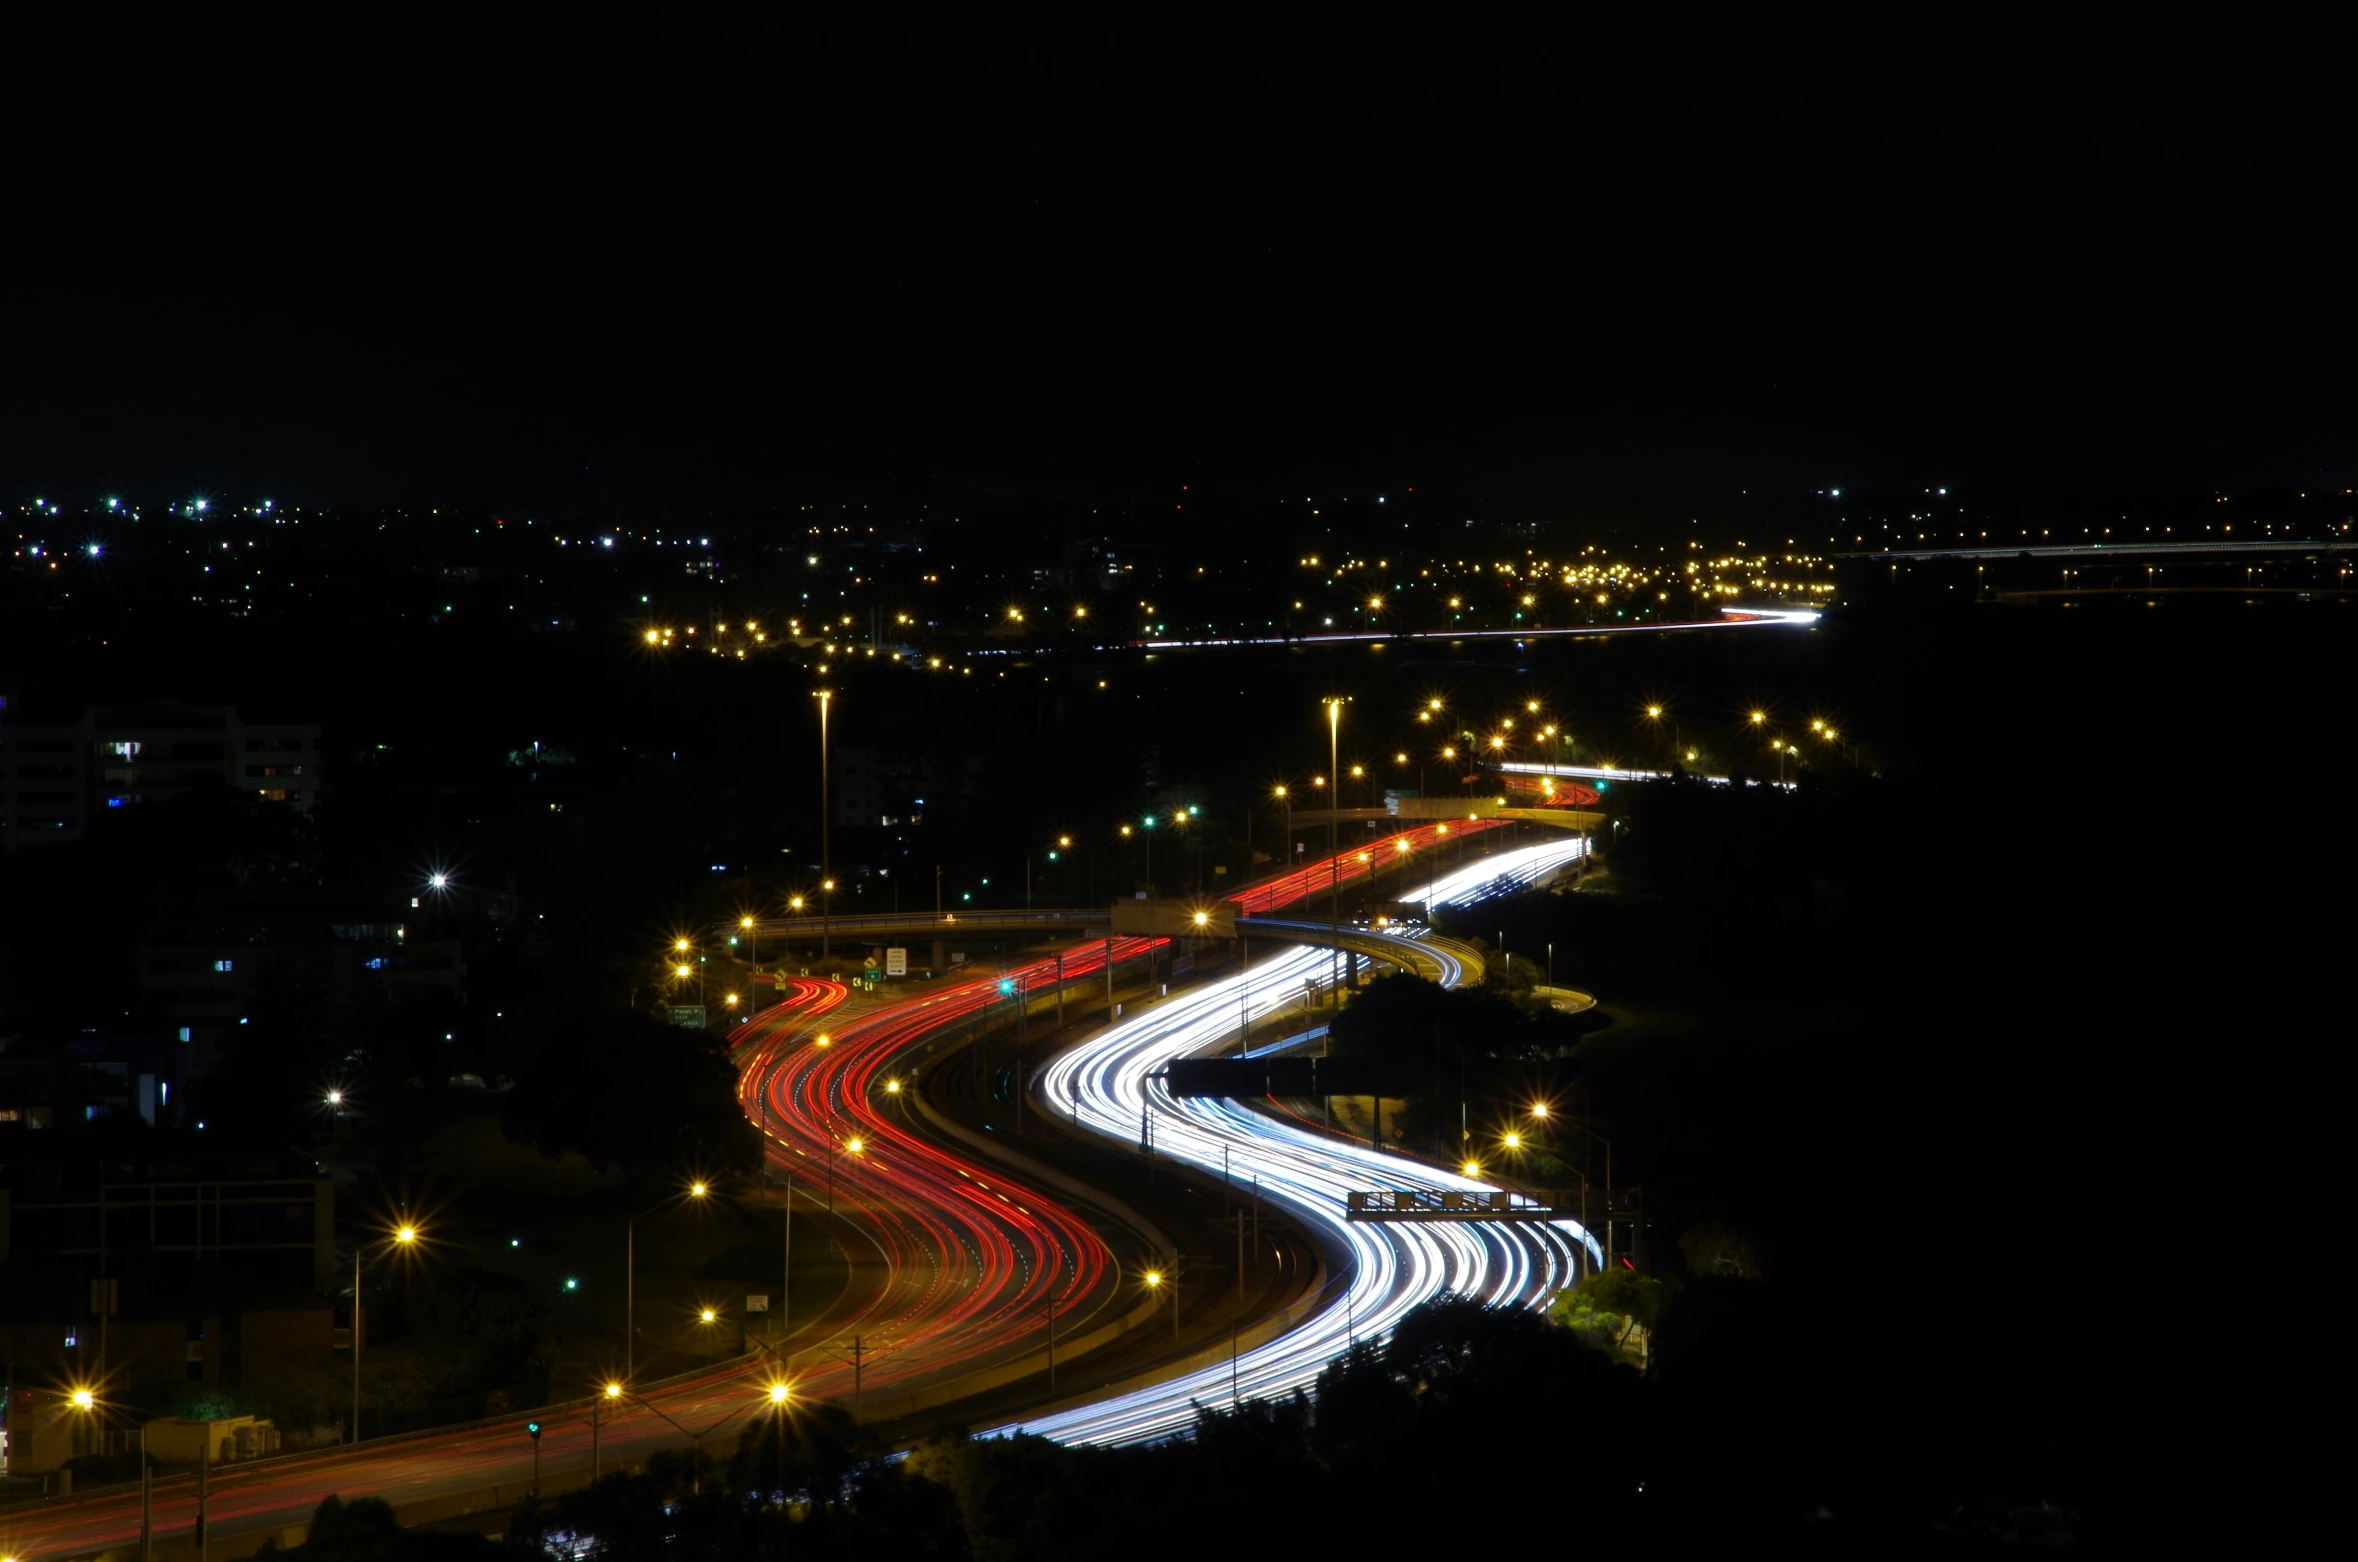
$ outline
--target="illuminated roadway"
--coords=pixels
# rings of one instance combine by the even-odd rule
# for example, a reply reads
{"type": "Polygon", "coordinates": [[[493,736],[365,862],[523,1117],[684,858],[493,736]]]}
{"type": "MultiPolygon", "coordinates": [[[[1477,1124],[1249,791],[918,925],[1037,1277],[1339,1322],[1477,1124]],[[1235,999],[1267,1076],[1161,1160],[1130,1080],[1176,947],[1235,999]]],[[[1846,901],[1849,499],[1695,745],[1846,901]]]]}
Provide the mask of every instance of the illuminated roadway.
{"type": "MultiPolygon", "coordinates": [[[[995,978],[970,981],[839,1025],[822,1048],[815,1038],[845,994],[840,984],[804,977],[735,1035],[747,1112],[763,1125],[771,1169],[795,1174],[797,1205],[808,1214],[832,1175],[837,1227],[857,1267],[880,1266],[881,1283],[851,1286],[805,1335],[827,1343],[795,1354],[791,1375],[798,1400],[853,1397],[854,1370],[841,1349],[856,1332],[872,1353],[861,1388],[891,1409],[924,1384],[954,1395],[994,1368],[1019,1374],[1044,1337],[1052,1298],[1063,1337],[1134,1306],[1103,1241],[1086,1221],[1024,1183],[916,1136],[887,1085],[1001,1000],[995,978]]],[[[1568,1222],[1482,1229],[1345,1225],[1342,1194],[1399,1180],[1400,1161],[1287,1127],[1227,1102],[1174,1102],[1156,1085],[1157,1150],[1210,1170],[1229,1144],[1240,1180],[1258,1173],[1265,1192],[1352,1261],[1302,1326],[1241,1356],[1238,1377],[1246,1394],[1282,1393],[1309,1382],[1356,1328],[1378,1333],[1414,1304],[1445,1289],[1534,1304],[1567,1278],[1579,1232],[1568,1222]]],[[[208,1524],[216,1541],[303,1525],[326,1495],[371,1495],[407,1510],[500,1487],[501,1501],[517,1500],[535,1467],[522,1412],[485,1423],[215,1470],[208,1524]]],[[[1239,982],[1234,977],[1187,992],[1065,1054],[1044,1081],[1062,1116],[1078,1079],[1082,1127],[1128,1142],[1160,1061],[1217,1044],[1238,1016],[1239,982]]],[[[138,1494],[119,1489],[0,1514],[0,1554],[26,1558],[84,1555],[137,1543],[138,1494]]],[[[1165,1435],[1188,1424],[1190,1397],[1216,1397],[1227,1366],[1027,1426],[1072,1441],[1130,1442],[1165,1435]]],[[[674,1421],[723,1443],[767,1411],[766,1366],[741,1359],[640,1390],[674,1421]]],[[[628,1399],[601,1413],[600,1456],[609,1469],[685,1443],[681,1430],[628,1399]]],[[[1489,856],[1432,883],[1433,899],[1444,902],[1512,873],[1535,874],[1578,854],[1576,840],[1489,856]]],[[[590,1463],[589,1400],[539,1410],[543,1480],[590,1463]]],[[[1270,1011],[1290,1001],[1330,956],[1306,947],[1259,959],[1248,974],[1248,1002],[1270,1011]]],[[[1258,910],[1373,871],[1349,852],[1342,864],[1306,867],[1250,899],[1258,910]]],[[[154,1521],[158,1537],[187,1536],[196,1516],[191,1480],[159,1482],[154,1521]]],[[[1354,944],[1386,939],[1404,962],[1455,981],[1459,962],[1442,948],[1346,929],[1354,944]]],[[[1102,976],[1106,945],[1097,939],[1063,953],[1067,980],[1102,976]]],[[[1035,992],[1053,980],[1053,956],[1009,972],[1035,992]]],[[[1482,1185],[1419,1167],[1418,1185],[1473,1188],[1482,1185]]],[[[1140,957],[1153,940],[1115,939],[1116,961],[1140,957]]],[[[1299,922],[1268,927],[1311,938],[1324,929],[1299,922]]],[[[1437,840],[1437,826],[1424,826],[1411,843],[1437,840]]]]}
{"type": "MultiPolygon", "coordinates": [[[[740,1088],[749,1116],[764,1126],[771,1174],[794,1176],[798,1207],[812,1213],[831,1199],[837,1228],[849,1244],[868,1247],[886,1276],[847,1314],[828,1320],[833,1342],[792,1358],[799,1393],[850,1400],[855,1382],[842,1350],[854,1332],[873,1359],[861,1375],[860,1392],[884,1409],[908,1407],[907,1386],[922,1380],[956,1392],[960,1378],[1032,1353],[1046,1342],[1052,1300],[1060,1335],[1071,1336],[1123,1299],[1112,1254],[1088,1222],[1019,1179],[919,1136],[906,1114],[909,1081],[918,1065],[1008,1000],[998,989],[1003,978],[1036,995],[1051,989],[1058,964],[1052,955],[833,1027],[822,1046],[814,1029],[793,1012],[764,1017],[740,1031],[740,1088]]],[[[1101,939],[1063,952],[1063,975],[1071,982],[1102,976],[1108,948],[1101,939]]],[[[1111,941],[1115,962],[1139,958],[1159,941],[1127,937],[1111,941]]]]}
{"type": "MultiPolygon", "coordinates": [[[[1091,1038],[1044,1070],[1042,1091],[1062,1112],[1076,1097],[1079,1126],[1117,1143],[1137,1144],[1142,1111],[1152,1114],[1154,1151],[1219,1175],[1225,1150],[1231,1175],[1240,1183],[1257,1176],[1261,1193],[1349,1259],[1313,1316],[1268,1342],[1218,1364],[1092,1405],[1036,1417],[1007,1427],[1070,1442],[1120,1444],[1166,1438],[1194,1423],[1194,1402],[1220,1403],[1235,1392],[1245,1397],[1281,1396],[1305,1388],[1355,1338],[1378,1338],[1412,1307],[1448,1291],[1499,1304],[1538,1306],[1574,1276],[1579,1246],[1602,1262],[1595,1242],[1574,1222],[1352,1223],[1343,1218],[1346,1193],[1399,1185],[1487,1192],[1494,1186],[1279,1122],[1232,1100],[1174,1099],[1152,1075],[1167,1062],[1233,1043],[1241,1005],[1275,1008],[1295,997],[1329,960],[1323,949],[1299,949],[1257,962],[1248,975],[1206,984],[1091,1038]]],[[[1578,857],[1583,843],[1569,839],[1505,852],[1443,876],[1430,891],[1442,903],[1476,892],[1502,876],[1533,878],[1578,857]]],[[[1444,981],[1464,980],[1455,955],[1440,954],[1444,981]]]]}

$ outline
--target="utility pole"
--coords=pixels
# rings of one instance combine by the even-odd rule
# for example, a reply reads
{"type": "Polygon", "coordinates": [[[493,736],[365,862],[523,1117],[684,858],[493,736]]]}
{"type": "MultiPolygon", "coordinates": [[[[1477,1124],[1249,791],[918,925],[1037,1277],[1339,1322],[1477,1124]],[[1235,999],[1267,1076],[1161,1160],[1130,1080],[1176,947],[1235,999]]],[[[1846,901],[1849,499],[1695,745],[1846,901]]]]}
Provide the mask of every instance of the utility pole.
{"type": "Polygon", "coordinates": [[[793,1179],[790,1168],[786,1173],[784,1235],[783,1235],[781,1300],[778,1325],[782,1345],[789,1327],[788,1308],[790,1304],[793,1179]]]}

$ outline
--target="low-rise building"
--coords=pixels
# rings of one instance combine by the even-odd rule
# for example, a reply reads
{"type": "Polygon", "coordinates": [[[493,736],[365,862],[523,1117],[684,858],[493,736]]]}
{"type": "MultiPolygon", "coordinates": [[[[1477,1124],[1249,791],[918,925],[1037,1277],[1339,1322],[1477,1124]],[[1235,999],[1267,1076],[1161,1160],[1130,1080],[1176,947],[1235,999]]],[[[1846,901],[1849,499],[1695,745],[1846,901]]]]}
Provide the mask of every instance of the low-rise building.
{"type": "Polygon", "coordinates": [[[6,702],[0,702],[0,852],[80,839],[98,811],[151,805],[215,784],[310,815],[324,781],[321,730],[316,724],[270,724],[244,721],[234,708],[158,700],[126,705],[90,707],[71,725],[34,725],[18,720],[6,702]]]}

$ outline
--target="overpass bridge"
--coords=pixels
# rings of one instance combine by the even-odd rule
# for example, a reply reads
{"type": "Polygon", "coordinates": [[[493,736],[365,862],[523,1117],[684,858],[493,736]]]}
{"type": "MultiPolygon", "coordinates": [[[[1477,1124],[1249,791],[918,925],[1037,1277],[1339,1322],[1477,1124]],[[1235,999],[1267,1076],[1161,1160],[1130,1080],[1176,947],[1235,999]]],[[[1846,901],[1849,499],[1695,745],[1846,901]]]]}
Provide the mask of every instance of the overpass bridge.
{"type": "MultiPolygon", "coordinates": [[[[807,940],[820,937],[868,941],[900,936],[946,941],[956,937],[1068,933],[1232,937],[1241,913],[1247,934],[1284,939],[1303,928],[1328,928],[1329,922],[1258,921],[1286,905],[1307,906],[1338,886],[1356,895],[1381,886],[1388,876],[1394,886],[1431,874],[1437,848],[1464,852],[1470,839],[1514,820],[1583,835],[1595,832],[1606,821],[1603,813],[1569,808],[1514,806],[1506,796],[1446,799],[1401,799],[1395,810],[1341,810],[1336,817],[1390,820],[1405,826],[1396,836],[1348,848],[1332,860],[1286,869],[1207,901],[1125,900],[1101,906],[986,908],[770,918],[756,924],[759,939],[807,940]]],[[[1326,815],[1297,810],[1294,823],[1323,820],[1326,815]]]]}
{"type": "MultiPolygon", "coordinates": [[[[859,940],[898,936],[942,941],[961,936],[1037,933],[1083,933],[1110,937],[1141,933],[1167,937],[1237,937],[1330,947],[1448,983],[1480,979],[1484,967],[1481,955],[1469,946],[1435,936],[1418,939],[1345,924],[1338,929],[1329,921],[1240,917],[1224,906],[1214,913],[1178,901],[1118,903],[1106,908],[967,912],[943,915],[889,914],[831,919],[829,934],[859,940]]],[[[790,929],[802,938],[816,935],[816,919],[762,924],[762,937],[778,936],[790,929]]]]}

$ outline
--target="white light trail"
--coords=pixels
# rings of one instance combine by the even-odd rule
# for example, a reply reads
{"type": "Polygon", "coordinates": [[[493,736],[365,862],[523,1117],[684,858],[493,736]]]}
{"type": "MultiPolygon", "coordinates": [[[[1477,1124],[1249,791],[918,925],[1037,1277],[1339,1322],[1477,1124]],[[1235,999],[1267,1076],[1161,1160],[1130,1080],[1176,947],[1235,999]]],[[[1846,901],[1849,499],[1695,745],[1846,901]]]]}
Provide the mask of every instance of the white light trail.
{"type": "MultiPolygon", "coordinates": [[[[1260,1193],[1307,1226],[1321,1227],[1351,1255],[1350,1268],[1307,1304],[1317,1312],[1277,1338],[1239,1354],[1232,1373],[1237,1395],[1270,1398],[1309,1388],[1323,1368],[1357,1337],[1378,1338],[1414,1306],[1448,1291],[1499,1304],[1539,1305],[1574,1276],[1580,1246],[1602,1262],[1597,1243],[1575,1222],[1349,1222],[1343,1213],[1350,1190],[1404,1186],[1488,1192],[1492,1185],[1281,1123],[1225,1100],[1174,1100],[1152,1074],[1174,1058],[1208,1052],[1233,1036],[1242,1002],[1264,1013],[1297,997],[1331,959],[1324,948],[1300,948],[1257,962],[1248,975],[1211,983],[1112,1028],[1055,1061],[1045,1075],[1044,1101],[1104,1137],[1135,1145],[1142,1113],[1152,1113],[1154,1152],[1217,1173],[1226,1150],[1239,1187],[1258,1177],[1260,1193]]],[[[1219,1403],[1231,1394],[1232,1368],[1225,1360],[1152,1387],[1008,1427],[1074,1443],[1123,1444],[1166,1438],[1194,1424],[1194,1402],[1219,1403]]],[[[1442,876],[1430,886],[1430,899],[1444,903],[1482,890],[1503,876],[1527,880],[1578,857],[1585,843],[1565,840],[1493,855],[1442,876]]]]}

